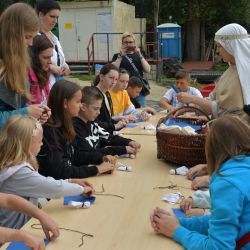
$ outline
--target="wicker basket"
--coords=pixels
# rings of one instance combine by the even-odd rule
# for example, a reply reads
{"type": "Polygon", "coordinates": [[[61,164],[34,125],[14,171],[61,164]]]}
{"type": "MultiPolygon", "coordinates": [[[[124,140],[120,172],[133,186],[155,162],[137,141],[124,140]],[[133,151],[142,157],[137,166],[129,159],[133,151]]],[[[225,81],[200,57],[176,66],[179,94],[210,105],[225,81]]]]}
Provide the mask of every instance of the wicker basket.
{"type": "MultiPolygon", "coordinates": [[[[157,138],[157,159],[163,159],[169,162],[179,165],[184,165],[188,167],[191,167],[197,164],[206,163],[205,152],[205,144],[206,134],[188,135],[184,135],[171,133],[167,131],[157,129],[161,123],[166,121],[169,117],[176,114],[176,112],[180,112],[187,109],[187,107],[181,107],[169,113],[165,118],[161,118],[158,123],[157,126],[156,138],[157,138]]],[[[201,125],[206,124],[210,119],[207,114],[203,111],[195,107],[188,107],[189,112],[190,109],[196,112],[202,113],[206,118],[201,120],[196,118],[181,118],[179,117],[175,119],[184,121],[193,122],[196,124],[201,125]]]]}

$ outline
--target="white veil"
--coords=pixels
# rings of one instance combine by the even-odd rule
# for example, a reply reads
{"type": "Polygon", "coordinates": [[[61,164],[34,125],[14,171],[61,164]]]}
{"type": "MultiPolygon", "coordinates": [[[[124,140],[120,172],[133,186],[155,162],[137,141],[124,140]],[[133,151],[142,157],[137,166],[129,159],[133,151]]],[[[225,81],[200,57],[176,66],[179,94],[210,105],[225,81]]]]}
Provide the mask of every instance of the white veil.
{"type": "Polygon", "coordinates": [[[238,24],[232,23],[224,26],[215,33],[215,41],[219,43],[227,52],[234,56],[237,69],[242,89],[243,97],[245,106],[250,104],[250,39],[248,34],[245,28],[238,24]]]}

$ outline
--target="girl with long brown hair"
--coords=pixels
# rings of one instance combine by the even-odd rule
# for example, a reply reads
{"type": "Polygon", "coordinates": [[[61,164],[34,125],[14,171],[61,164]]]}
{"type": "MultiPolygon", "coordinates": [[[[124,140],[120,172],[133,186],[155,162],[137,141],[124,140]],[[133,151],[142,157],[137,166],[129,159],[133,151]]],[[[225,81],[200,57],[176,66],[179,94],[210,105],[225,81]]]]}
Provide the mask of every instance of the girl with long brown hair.
{"type": "Polygon", "coordinates": [[[30,91],[32,95],[33,99],[30,103],[39,104],[43,104],[47,105],[47,102],[50,90],[49,85],[49,78],[50,70],[51,58],[53,54],[53,46],[49,39],[43,34],[39,34],[34,37],[32,46],[29,47],[29,51],[31,59],[31,67],[29,70],[29,75],[30,91]]]}
{"type": "Polygon", "coordinates": [[[5,124],[9,117],[15,114],[21,114],[23,115],[28,114],[45,122],[47,119],[49,110],[47,106],[43,105],[34,105],[26,106],[27,100],[31,99],[29,88],[27,83],[28,69],[30,66],[29,56],[27,50],[27,46],[32,45],[32,40],[39,30],[39,20],[34,10],[29,5],[22,3],[16,3],[7,8],[2,14],[0,18],[0,128],[5,124]]]}
{"type": "Polygon", "coordinates": [[[48,121],[44,126],[44,134],[43,145],[38,156],[39,166],[40,164],[39,172],[45,176],[51,176],[56,179],[69,178],[83,178],[111,171],[113,171],[114,166],[106,161],[98,166],[84,166],[86,160],[84,152],[81,152],[81,149],[76,150],[75,146],[72,144],[75,137],[75,130],[74,130],[72,118],[78,116],[81,105],[82,94],[80,86],[72,82],[65,80],[61,80],[54,84],[50,92],[48,103],[48,105],[51,110],[52,114],[48,121]]]}
{"type": "Polygon", "coordinates": [[[95,79],[93,83],[93,84],[98,91],[103,97],[102,105],[100,111],[100,113],[96,120],[98,124],[110,133],[113,133],[113,131],[118,130],[122,128],[128,124],[126,122],[122,120],[117,122],[112,119],[113,111],[113,106],[111,97],[109,91],[112,87],[116,85],[119,76],[119,72],[118,68],[114,65],[110,63],[105,65],[101,68],[100,73],[95,79]]]}

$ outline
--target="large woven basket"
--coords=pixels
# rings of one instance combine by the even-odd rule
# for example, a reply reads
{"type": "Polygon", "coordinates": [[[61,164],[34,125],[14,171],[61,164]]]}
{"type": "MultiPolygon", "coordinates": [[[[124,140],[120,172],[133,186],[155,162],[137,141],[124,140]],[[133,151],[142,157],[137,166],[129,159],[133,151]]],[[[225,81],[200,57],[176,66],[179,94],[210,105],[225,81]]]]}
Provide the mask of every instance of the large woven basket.
{"type": "MultiPolygon", "coordinates": [[[[171,133],[167,131],[157,129],[161,123],[166,121],[170,117],[181,112],[187,109],[187,107],[180,107],[175,110],[171,112],[165,117],[160,119],[157,125],[156,137],[157,139],[157,158],[166,160],[168,162],[173,163],[179,165],[184,165],[188,167],[191,167],[197,164],[206,163],[205,150],[205,144],[206,134],[188,135],[184,135],[171,133]]],[[[199,125],[203,125],[207,123],[210,119],[206,113],[200,109],[195,107],[188,107],[188,109],[200,113],[207,118],[206,119],[188,118],[181,118],[177,116],[176,119],[184,121],[193,122],[199,125]]]]}

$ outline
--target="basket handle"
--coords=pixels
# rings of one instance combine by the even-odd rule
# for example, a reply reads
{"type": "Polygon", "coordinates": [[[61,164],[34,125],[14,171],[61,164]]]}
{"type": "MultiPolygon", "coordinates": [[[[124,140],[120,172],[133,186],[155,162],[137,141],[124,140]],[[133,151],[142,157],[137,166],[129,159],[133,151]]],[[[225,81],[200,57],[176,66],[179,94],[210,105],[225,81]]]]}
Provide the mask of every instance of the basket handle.
{"type": "Polygon", "coordinates": [[[159,127],[162,122],[163,124],[163,122],[166,118],[167,117],[163,117],[161,118],[160,118],[158,122],[156,127],[158,128],[159,127]]]}
{"type": "Polygon", "coordinates": [[[167,120],[167,119],[177,112],[181,110],[188,110],[186,109],[190,110],[193,109],[191,110],[197,111],[201,113],[206,117],[209,122],[211,119],[207,113],[207,112],[197,107],[191,106],[185,107],[187,106],[183,106],[178,108],[177,108],[173,110],[166,115],[166,117],[164,117],[160,118],[157,124],[157,129],[160,125],[160,124],[167,120]]]}
{"type": "Polygon", "coordinates": [[[190,111],[191,110],[197,111],[199,112],[206,117],[209,122],[211,120],[209,116],[206,111],[203,110],[197,107],[191,106],[183,106],[181,107],[180,107],[176,109],[174,109],[174,110],[167,114],[166,119],[178,112],[182,110],[184,111],[186,110],[190,111]]]}

